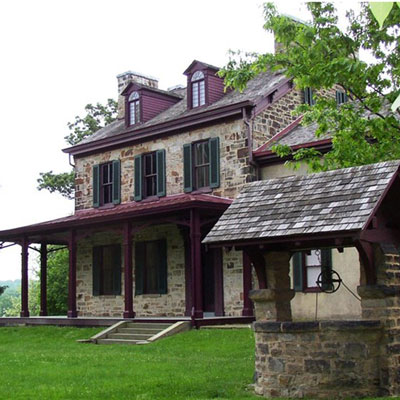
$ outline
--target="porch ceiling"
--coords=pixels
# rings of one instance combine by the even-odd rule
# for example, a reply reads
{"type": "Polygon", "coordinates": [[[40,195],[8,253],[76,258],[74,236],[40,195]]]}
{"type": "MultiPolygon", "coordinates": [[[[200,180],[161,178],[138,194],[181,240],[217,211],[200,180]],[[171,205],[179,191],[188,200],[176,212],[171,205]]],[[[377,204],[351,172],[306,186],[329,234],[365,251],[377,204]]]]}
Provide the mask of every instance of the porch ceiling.
{"type": "Polygon", "coordinates": [[[22,238],[28,236],[30,242],[38,242],[45,241],[56,244],[67,243],[68,239],[68,230],[75,229],[94,228],[98,227],[111,226],[123,221],[130,220],[134,222],[149,221],[155,218],[162,223],[168,222],[166,218],[172,216],[178,216],[185,215],[191,209],[199,209],[203,218],[210,218],[216,216],[220,216],[228,207],[232,201],[231,199],[214,196],[206,194],[180,194],[163,197],[156,200],[126,203],[115,206],[84,210],[77,211],[74,215],[69,216],[36,224],[0,231],[0,242],[20,242],[22,238]]]}

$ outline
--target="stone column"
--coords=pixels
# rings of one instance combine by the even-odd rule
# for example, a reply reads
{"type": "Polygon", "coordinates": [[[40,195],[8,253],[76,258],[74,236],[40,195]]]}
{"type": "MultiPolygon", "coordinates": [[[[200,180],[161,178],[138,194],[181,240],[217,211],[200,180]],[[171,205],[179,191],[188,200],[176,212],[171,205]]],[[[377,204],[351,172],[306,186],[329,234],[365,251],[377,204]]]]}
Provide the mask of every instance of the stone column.
{"type": "Polygon", "coordinates": [[[376,285],[362,285],[358,287],[358,293],[361,298],[362,315],[363,319],[374,320],[380,320],[384,327],[384,335],[381,346],[381,356],[380,369],[381,373],[380,380],[381,395],[386,396],[394,396],[400,394],[400,260],[399,253],[394,245],[374,245],[374,258],[377,276],[377,280],[376,285]]]}
{"type": "Polygon", "coordinates": [[[294,290],[290,289],[290,278],[289,274],[290,268],[290,260],[291,254],[288,252],[269,252],[264,254],[266,272],[268,288],[266,289],[255,290],[251,291],[250,296],[255,305],[255,315],[257,320],[268,321],[292,321],[290,300],[294,297],[294,290]]]}

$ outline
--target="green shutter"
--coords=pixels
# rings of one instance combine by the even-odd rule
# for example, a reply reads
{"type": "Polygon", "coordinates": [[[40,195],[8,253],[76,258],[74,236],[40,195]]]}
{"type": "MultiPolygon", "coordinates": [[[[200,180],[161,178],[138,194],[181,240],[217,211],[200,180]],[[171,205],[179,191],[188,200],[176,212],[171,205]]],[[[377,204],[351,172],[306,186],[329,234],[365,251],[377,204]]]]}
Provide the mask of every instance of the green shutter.
{"type": "Polygon", "coordinates": [[[98,247],[93,247],[92,269],[92,277],[93,295],[96,296],[100,295],[100,276],[101,272],[102,254],[102,247],[96,246],[98,247]]]}
{"type": "Polygon", "coordinates": [[[142,196],[142,175],[143,177],[142,170],[142,155],[139,155],[134,157],[134,200],[137,201],[141,201],[143,197],[142,196]]]}
{"type": "Polygon", "coordinates": [[[302,254],[301,252],[297,252],[293,254],[293,286],[295,291],[303,291],[303,261],[302,254]]]}
{"type": "Polygon", "coordinates": [[[143,294],[143,288],[144,284],[143,280],[144,274],[143,274],[145,266],[145,242],[136,242],[135,245],[135,295],[139,295],[143,294]]]}
{"type": "Polygon", "coordinates": [[[336,90],[336,101],[337,105],[340,105],[341,104],[340,99],[340,92],[336,90]]]}
{"type": "Polygon", "coordinates": [[[121,293],[121,245],[116,245],[114,246],[113,247],[113,294],[116,295],[120,295],[121,293]]]}
{"type": "Polygon", "coordinates": [[[330,290],[333,288],[332,283],[332,253],[331,249],[322,249],[321,252],[321,262],[322,290],[330,290]]]}
{"type": "Polygon", "coordinates": [[[218,188],[220,185],[220,156],[219,141],[219,137],[209,139],[209,146],[210,158],[209,156],[210,164],[210,188],[218,188]]]}
{"type": "Polygon", "coordinates": [[[112,200],[113,204],[120,204],[121,200],[121,194],[120,196],[121,190],[121,174],[120,169],[121,171],[120,164],[120,160],[115,160],[112,162],[113,172],[112,195],[112,200]]]}
{"type": "Polygon", "coordinates": [[[157,180],[157,196],[161,197],[166,195],[166,170],[165,155],[165,151],[164,149],[162,150],[158,150],[156,153],[156,158],[157,180]]]}
{"type": "Polygon", "coordinates": [[[185,144],[183,147],[183,155],[184,183],[184,192],[190,192],[193,190],[192,175],[192,145],[190,144],[185,144]]]}
{"type": "Polygon", "coordinates": [[[159,266],[158,283],[158,292],[161,294],[167,294],[168,290],[167,289],[167,279],[168,281],[167,272],[167,244],[166,240],[159,240],[158,243],[159,266]]]}
{"type": "Polygon", "coordinates": [[[93,190],[93,207],[99,207],[100,203],[100,166],[98,165],[94,165],[93,168],[93,178],[92,182],[93,190]]]}
{"type": "Polygon", "coordinates": [[[304,103],[309,105],[311,106],[315,104],[315,102],[312,89],[309,87],[308,87],[304,89],[304,103]]]}

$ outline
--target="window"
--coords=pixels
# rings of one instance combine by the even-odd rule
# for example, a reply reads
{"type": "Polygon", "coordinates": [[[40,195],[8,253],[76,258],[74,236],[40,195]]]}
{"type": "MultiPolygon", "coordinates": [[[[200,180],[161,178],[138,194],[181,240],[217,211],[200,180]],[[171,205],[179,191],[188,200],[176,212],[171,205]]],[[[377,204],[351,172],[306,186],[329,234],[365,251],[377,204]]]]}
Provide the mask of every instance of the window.
{"type": "Polygon", "coordinates": [[[102,206],[108,204],[120,204],[120,160],[115,160],[108,163],[93,165],[93,206],[96,207],[102,206]]]}
{"type": "Polygon", "coordinates": [[[155,240],[157,241],[136,242],[135,247],[135,295],[146,294],[167,294],[167,251],[166,240],[155,240]]]}
{"type": "Polygon", "coordinates": [[[93,295],[121,295],[121,245],[109,245],[107,246],[99,246],[93,247],[93,295]]]}
{"type": "Polygon", "coordinates": [[[194,184],[194,188],[198,189],[204,187],[210,187],[210,162],[209,145],[209,141],[207,140],[193,144],[193,152],[194,184]]]}
{"type": "Polygon", "coordinates": [[[341,91],[336,91],[336,101],[338,105],[345,103],[348,101],[348,98],[346,93],[341,91]]]}
{"type": "Polygon", "coordinates": [[[129,123],[130,125],[134,125],[140,122],[140,106],[139,93],[135,91],[131,93],[128,100],[129,104],[129,110],[130,116],[129,123]]]}
{"type": "Polygon", "coordinates": [[[183,145],[184,171],[184,192],[191,192],[195,190],[206,188],[217,188],[220,184],[219,138],[217,137],[203,141],[195,142],[183,145]]]}
{"type": "Polygon", "coordinates": [[[204,73],[200,71],[196,71],[193,75],[191,79],[192,101],[192,108],[198,107],[204,105],[205,103],[205,82],[204,73]]]}
{"type": "Polygon", "coordinates": [[[328,288],[331,284],[332,264],[331,249],[315,249],[308,252],[298,252],[293,255],[293,286],[296,291],[312,292],[321,291],[316,282],[320,274],[322,273],[322,286],[328,288]]]}
{"type": "Polygon", "coordinates": [[[154,152],[142,154],[135,156],[134,161],[134,201],[141,201],[142,199],[156,196],[161,197],[166,195],[166,184],[165,150],[159,150],[154,152]]]}
{"type": "Polygon", "coordinates": [[[315,103],[314,96],[312,88],[308,87],[304,89],[304,104],[308,104],[309,106],[313,106],[315,103]]]}

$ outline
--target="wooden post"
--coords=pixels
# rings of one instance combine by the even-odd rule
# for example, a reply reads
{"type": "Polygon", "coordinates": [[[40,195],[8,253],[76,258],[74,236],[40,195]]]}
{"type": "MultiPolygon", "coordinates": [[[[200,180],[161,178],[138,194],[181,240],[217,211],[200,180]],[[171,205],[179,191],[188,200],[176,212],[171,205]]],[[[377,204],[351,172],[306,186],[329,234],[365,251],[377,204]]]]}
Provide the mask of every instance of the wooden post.
{"type": "Polygon", "coordinates": [[[249,258],[247,254],[243,252],[243,305],[242,316],[253,316],[253,309],[252,302],[249,297],[249,293],[252,288],[252,278],[251,263],[249,258]]]}
{"type": "Polygon", "coordinates": [[[47,243],[41,243],[40,258],[40,316],[48,316],[47,305],[47,243]]]}
{"type": "Polygon", "coordinates": [[[198,210],[192,208],[190,216],[190,228],[191,250],[192,272],[192,287],[194,310],[193,314],[194,318],[203,318],[203,297],[202,274],[201,251],[201,241],[200,218],[198,210]]]}
{"type": "Polygon", "coordinates": [[[69,318],[77,318],[76,295],[76,262],[77,256],[76,252],[77,248],[76,243],[76,234],[75,230],[71,230],[69,240],[69,273],[68,296],[68,314],[67,314],[69,318]]]}
{"type": "Polygon", "coordinates": [[[132,270],[132,236],[131,223],[127,221],[124,226],[123,240],[124,254],[124,295],[125,309],[123,315],[124,318],[134,318],[135,314],[133,310],[133,293],[132,270]]]}
{"type": "Polygon", "coordinates": [[[214,289],[215,297],[215,316],[224,316],[224,299],[223,276],[223,256],[221,247],[216,249],[208,250],[213,252],[213,259],[215,287],[214,289]]]}
{"type": "Polygon", "coordinates": [[[21,310],[20,317],[29,317],[28,293],[28,249],[29,243],[28,238],[24,236],[21,244],[22,248],[21,257],[21,310]]]}

